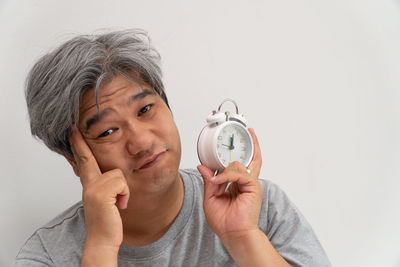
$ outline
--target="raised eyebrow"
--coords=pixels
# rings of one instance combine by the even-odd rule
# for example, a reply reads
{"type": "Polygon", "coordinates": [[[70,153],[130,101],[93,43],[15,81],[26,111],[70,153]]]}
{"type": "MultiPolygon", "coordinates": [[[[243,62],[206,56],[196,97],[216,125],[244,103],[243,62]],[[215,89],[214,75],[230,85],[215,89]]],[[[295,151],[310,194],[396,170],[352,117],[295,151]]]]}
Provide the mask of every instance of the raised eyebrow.
{"type": "Polygon", "coordinates": [[[86,124],[86,127],[85,132],[88,132],[89,128],[100,121],[103,118],[108,115],[110,111],[108,108],[97,113],[88,119],[85,124],[86,124]]]}
{"type": "Polygon", "coordinates": [[[147,89],[145,89],[139,93],[134,95],[130,97],[129,97],[128,101],[128,105],[130,105],[134,103],[134,102],[144,98],[149,95],[155,95],[156,93],[155,91],[147,89]]]}
{"type": "MultiPolygon", "coordinates": [[[[88,119],[85,124],[86,124],[85,130],[87,133],[90,128],[92,126],[97,123],[108,114],[110,110],[106,109],[99,112],[88,119]]],[[[137,101],[144,98],[149,95],[154,95],[156,94],[153,90],[145,89],[144,90],[137,94],[131,96],[128,100],[128,105],[130,105],[136,101],[137,101]]]]}

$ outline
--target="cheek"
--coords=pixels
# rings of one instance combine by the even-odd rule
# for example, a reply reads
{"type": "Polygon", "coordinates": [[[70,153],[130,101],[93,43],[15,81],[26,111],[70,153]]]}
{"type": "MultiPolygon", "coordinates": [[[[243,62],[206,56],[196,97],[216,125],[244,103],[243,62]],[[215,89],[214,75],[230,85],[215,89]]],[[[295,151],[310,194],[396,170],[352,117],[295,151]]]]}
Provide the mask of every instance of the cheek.
{"type": "Polygon", "coordinates": [[[119,146],[120,145],[110,144],[111,145],[105,144],[107,145],[104,144],[100,145],[96,145],[96,147],[95,148],[91,148],[94,155],[100,168],[100,169],[103,173],[111,170],[119,168],[119,169],[123,170],[126,168],[122,154],[123,152],[119,146]]]}
{"type": "Polygon", "coordinates": [[[178,130],[171,116],[169,123],[165,123],[164,132],[167,137],[169,142],[172,147],[177,153],[180,159],[181,147],[180,138],[178,130]]]}
{"type": "Polygon", "coordinates": [[[180,156],[181,151],[181,147],[180,136],[177,128],[176,126],[174,127],[173,136],[175,137],[174,142],[175,140],[175,144],[177,147],[177,149],[180,156]]]}

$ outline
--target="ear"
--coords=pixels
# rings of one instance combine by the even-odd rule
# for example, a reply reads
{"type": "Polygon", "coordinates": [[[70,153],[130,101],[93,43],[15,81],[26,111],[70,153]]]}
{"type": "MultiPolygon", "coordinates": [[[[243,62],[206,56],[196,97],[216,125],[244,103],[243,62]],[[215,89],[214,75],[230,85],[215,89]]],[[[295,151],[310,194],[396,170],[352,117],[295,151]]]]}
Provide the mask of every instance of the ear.
{"type": "Polygon", "coordinates": [[[73,169],[74,172],[77,177],[80,177],[79,172],[79,170],[75,161],[75,160],[70,159],[68,156],[64,155],[64,157],[69,163],[73,169]]]}

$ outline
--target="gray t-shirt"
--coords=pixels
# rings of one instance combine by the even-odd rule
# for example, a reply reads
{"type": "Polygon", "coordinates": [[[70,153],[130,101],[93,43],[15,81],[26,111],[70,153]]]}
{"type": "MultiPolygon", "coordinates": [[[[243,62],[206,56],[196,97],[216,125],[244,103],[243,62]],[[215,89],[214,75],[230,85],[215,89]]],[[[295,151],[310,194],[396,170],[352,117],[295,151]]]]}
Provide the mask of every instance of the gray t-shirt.
{"type": "MultiPolygon", "coordinates": [[[[157,241],[144,247],[133,247],[121,246],[119,251],[118,266],[237,266],[219,239],[208,226],[203,209],[203,181],[197,170],[179,170],[184,182],[184,198],[183,205],[179,214],[167,233],[157,241]]],[[[332,266],[309,224],[287,197],[275,184],[265,180],[260,180],[263,187],[263,199],[259,222],[259,227],[267,236],[279,254],[293,266],[332,266]]],[[[86,234],[83,204],[79,202],[36,231],[26,242],[17,256],[14,266],[80,266],[81,258],[86,234]]]]}

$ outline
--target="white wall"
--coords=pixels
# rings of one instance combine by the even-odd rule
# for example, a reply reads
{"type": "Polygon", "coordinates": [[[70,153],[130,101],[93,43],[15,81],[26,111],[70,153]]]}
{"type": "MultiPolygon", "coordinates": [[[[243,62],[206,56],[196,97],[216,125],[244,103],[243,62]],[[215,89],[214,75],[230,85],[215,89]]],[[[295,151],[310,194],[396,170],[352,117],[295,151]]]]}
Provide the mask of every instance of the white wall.
{"type": "Polygon", "coordinates": [[[256,131],[261,143],[263,158],[262,177],[273,180],[285,190],[310,221],[335,266],[400,266],[400,193],[400,119],[400,0],[353,0],[319,1],[305,0],[267,1],[76,1],[10,1],[0,2],[0,96],[1,120],[0,141],[3,152],[0,156],[1,172],[0,199],[2,213],[0,218],[0,266],[9,266],[21,246],[33,231],[80,198],[80,184],[65,160],[49,150],[30,136],[23,91],[24,80],[28,70],[40,55],[77,33],[90,33],[99,28],[118,28],[139,27],[148,30],[162,56],[167,91],[182,139],[183,149],[182,167],[193,167],[198,163],[195,148],[197,137],[206,116],[225,97],[234,98],[256,131]]]}

